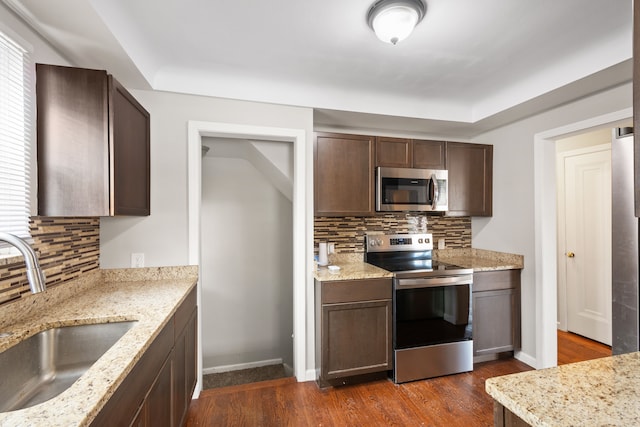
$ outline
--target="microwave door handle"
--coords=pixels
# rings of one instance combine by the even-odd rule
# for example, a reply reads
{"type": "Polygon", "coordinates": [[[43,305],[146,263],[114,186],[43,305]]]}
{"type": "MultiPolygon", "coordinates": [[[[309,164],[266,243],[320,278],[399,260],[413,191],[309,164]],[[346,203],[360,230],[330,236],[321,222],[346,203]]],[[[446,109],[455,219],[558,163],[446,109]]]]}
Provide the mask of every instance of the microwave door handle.
{"type": "Polygon", "coordinates": [[[433,195],[432,202],[432,209],[435,210],[437,206],[437,201],[439,197],[439,192],[437,179],[435,174],[432,174],[431,178],[432,184],[432,197],[433,195]]]}

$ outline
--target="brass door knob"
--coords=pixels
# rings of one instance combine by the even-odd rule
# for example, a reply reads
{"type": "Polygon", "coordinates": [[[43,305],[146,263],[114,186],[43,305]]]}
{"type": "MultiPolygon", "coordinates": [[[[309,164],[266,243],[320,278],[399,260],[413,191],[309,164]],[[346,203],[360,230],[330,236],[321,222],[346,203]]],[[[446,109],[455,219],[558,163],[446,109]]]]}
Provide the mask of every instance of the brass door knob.
{"type": "Polygon", "coordinates": [[[575,257],[575,254],[572,252],[568,252],[567,255],[570,259],[571,258],[575,257]]]}

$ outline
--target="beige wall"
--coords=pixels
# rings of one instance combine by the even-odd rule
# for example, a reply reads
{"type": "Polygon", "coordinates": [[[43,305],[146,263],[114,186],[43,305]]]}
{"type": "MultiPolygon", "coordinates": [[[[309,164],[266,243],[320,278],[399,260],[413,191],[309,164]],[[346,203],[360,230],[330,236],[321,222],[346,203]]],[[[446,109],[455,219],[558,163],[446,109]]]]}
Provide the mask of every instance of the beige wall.
{"type": "MultiPolygon", "coordinates": [[[[522,273],[522,350],[527,361],[535,360],[536,352],[536,299],[542,278],[536,270],[536,225],[534,196],[537,184],[534,179],[534,172],[536,165],[534,157],[534,143],[536,135],[551,130],[577,123],[596,117],[630,108],[632,103],[632,87],[629,83],[503,127],[474,138],[473,142],[494,144],[493,214],[491,218],[472,218],[473,243],[474,247],[524,255],[525,267],[522,273]]],[[[547,172],[554,175],[555,165],[542,165],[547,172]]],[[[555,195],[555,188],[546,188],[542,190],[555,195]]],[[[555,247],[545,247],[545,250],[555,251],[555,247]]],[[[554,236],[544,236],[554,240],[554,236]]]]}

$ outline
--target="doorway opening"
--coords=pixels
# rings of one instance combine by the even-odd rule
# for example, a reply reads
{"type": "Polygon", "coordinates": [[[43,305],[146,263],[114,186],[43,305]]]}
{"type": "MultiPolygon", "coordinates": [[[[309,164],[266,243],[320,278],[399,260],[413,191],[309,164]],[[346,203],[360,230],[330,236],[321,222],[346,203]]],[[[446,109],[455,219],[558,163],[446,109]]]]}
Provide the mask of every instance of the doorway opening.
{"type": "Polygon", "coordinates": [[[535,222],[535,295],[536,311],[535,315],[536,335],[536,350],[535,367],[539,369],[557,366],[557,350],[558,288],[557,279],[558,265],[557,261],[558,251],[558,244],[556,228],[558,211],[556,197],[556,140],[604,127],[613,128],[628,122],[632,117],[632,108],[623,110],[546,131],[535,135],[534,140],[535,222]]]}
{"type": "MultiPolygon", "coordinates": [[[[202,265],[201,216],[202,198],[202,139],[206,137],[288,142],[293,144],[293,168],[292,207],[293,241],[292,245],[293,281],[293,363],[294,375],[299,382],[314,379],[315,370],[307,368],[307,336],[311,334],[306,329],[313,314],[312,303],[307,300],[306,289],[312,288],[311,262],[313,250],[312,243],[308,238],[306,230],[312,230],[312,207],[309,190],[312,182],[311,151],[307,144],[304,129],[277,128],[212,122],[189,121],[188,126],[188,172],[189,264],[202,265]]],[[[196,397],[202,389],[202,337],[199,338],[198,384],[196,388],[196,397]]],[[[198,304],[202,308],[202,278],[198,290],[198,304]]],[[[199,310],[199,330],[202,334],[202,310],[199,310]]],[[[262,242],[251,242],[253,248],[259,248],[262,242]]]]}
{"type": "Polygon", "coordinates": [[[292,220],[293,142],[247,140],[236,138],[218,138],[202,137],[201,258],[202,313],[203,389],[281,378],[293,375],[293,224],[292,220]]]}

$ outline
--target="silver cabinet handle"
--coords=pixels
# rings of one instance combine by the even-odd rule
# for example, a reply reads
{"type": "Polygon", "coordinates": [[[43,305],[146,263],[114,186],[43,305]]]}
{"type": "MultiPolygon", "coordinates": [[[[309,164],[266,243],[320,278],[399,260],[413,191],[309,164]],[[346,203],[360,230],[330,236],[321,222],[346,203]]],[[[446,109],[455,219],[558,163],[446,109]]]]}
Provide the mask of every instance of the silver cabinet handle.
{"type": "Polygon", "coordinates": [[[437,287],[455,285],[471,284],[473,281],[473,277],[470,273],[469,275],[455,276],[445,276],[414,279],[398,279],[396,288],[401,289],[417,288],[428,287],[437,287]]]}
{"type": "Polygon", "coordinates": [[[435,210],[437,206],[437,201],[439,197],[439,193],[438,182],[435,174],[432,174],[431,181],[432,179],[433,187],[433,194],[432,209],[435,210]]]}

